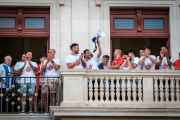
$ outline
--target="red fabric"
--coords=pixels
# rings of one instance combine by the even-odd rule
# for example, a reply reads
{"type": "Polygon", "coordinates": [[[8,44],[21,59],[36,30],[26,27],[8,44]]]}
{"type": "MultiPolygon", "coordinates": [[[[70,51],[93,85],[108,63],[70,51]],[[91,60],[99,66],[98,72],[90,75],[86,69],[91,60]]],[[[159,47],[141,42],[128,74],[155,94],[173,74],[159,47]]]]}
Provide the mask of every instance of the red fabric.
{"type": "MultiPolygon", "coordinates": [[[[41,78],[36,78],[37,80],[36,79],[36,84],[37,94],[39,91],[39,79],[41,78]]],[[[37,64],[37,68],[38,67],[36,72],[35,73],[35,74],[40,71],[40,64],[37,64]]],[[[39,74],[35,77],[40,77],[40,74],[39,74]]],[[[35,92],[36,94],[36,89],[35,92]]]]}
{"type": "Polygon", "coordinates": [[[180,59],[179,59],[175,61],[173,65],[175,69],[176,68],[180,68],[180,59]]]}
{"type": "Polygon", "coordinates": [[[118,57],[118,58],[113,60],[112,62],[112,66],[119,64],[123,64],[124,58],[122,57],[118,57]]]}

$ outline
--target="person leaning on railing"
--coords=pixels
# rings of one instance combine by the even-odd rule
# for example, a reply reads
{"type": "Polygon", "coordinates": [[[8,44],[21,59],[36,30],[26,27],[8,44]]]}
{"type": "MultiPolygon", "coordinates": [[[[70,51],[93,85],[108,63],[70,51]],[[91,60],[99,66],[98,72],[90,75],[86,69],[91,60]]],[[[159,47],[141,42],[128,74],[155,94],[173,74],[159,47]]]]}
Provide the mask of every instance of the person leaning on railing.
{"type": "Polygon", "coordinates": [[[157,63],[156,56],[154,55],[149,55],[151,54],[151,50],[150,47],[144,47],[144,53],[145,51],[144,56],[143,55],[140,59],[140,64],[142,65],[142,69],[145,70],[155,70],[155,67],[157,63]]]}
{"type": "Polygon", "coordinates": [[[0,112],[11,112],[11,102],[9,98],[12,93],[12,78],[6,78],[8,77],[12,77],[7,74],[8,73],[12,73],[12,70],[10,66],[12,62],[12,60],[11,56],[6,56],[4,59],[4,63],[0,64],[0,95],[1,93],[0,102],[0,112]],[[6,94],[8,93],[9,95],[7,96],[6,94]]]}
{"type": "Polygon", "coordinates": [[[35,73],[37,70],[37,63],[32,61],[31,62],[32,56],[32,52],[30,51],[27,52],[26,53],[26,57],[25,62],[19,64],[19,68],[18,70],[20,74],[21,72],[21,85],[20,83],[21,89],[20,87],[21,92],[20,92],[22,96],[21,102],[22,108],[22,112],[25,112],[26,104],[26,99],[28,94],[29,96],[29,112],[32,112],[32,109],[34,105],[34,110],[36,113],[36,109],[35,92],[35,86],[36,80],[35,78],[31,78],[31,77],[35,77],[34,71],[35,73]]]}
{"type": "Polygon", "coordinates": [[[179,55],[179,59],[175,61],[173,65],[175,70],[180,70],[180,52],[179,55]]]}
{"type": "Polygon", "coordinates": [[[157,56],[157,66],[159,69],[160,70],[171,70],[171,66],[173,65],[174,61],[173,57],[169,56],[169,51],[167,46],[163,46],[161,47],[160,56],[157,56]]]}
{"type": "Polygon", "coordinates": [[[122,49],[121,48],[117,48],[116,50],[115,48],[114,55],[114,60],[112,61],[112,65],[110,66],[106,66],[107,69],[119,69],[119,67],[123,64],[124,58],[120,55],[122,55],[122,49]]]}
{"type": "Polygon", "coordinates": [[[47,107],[48,107],[47,104],[47,96],[48,92],[50,92],[51,100],[51,104],[49,105],[53,106],[56,105],[56,96],[58,84],[59,71],[61,64],[61,63],[60,59],[56,58],[55,57],[56,52],[55,49],[50,49],[48,55],[47,60],[45,60],[41,69],[41,71],[45,71],[45,77],[43,81],[42,80],[43,84],[43,91],[42,89],[43,94],[42,95],[43,99],[43,103],[45,110],[45,112],[48,112],[47,107]],[[47,77],[53,77],[51,78],[45,78],[47,77]]]}

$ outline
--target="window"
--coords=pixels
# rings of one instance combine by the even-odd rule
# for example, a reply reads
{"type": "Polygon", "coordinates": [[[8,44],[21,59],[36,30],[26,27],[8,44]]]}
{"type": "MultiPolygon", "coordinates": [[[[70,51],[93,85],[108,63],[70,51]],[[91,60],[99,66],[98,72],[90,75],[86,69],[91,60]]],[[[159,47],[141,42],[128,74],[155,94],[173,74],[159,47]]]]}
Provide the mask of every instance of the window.
{"type": "Polygon", "coordinates": [[[144,19],[144,29],[164,29],[164,19],[144,19]]]}
{"type": "Polygon", "coordinates": [[[15,28],[15,18],[0,18],[0,28],[15,28]]]}
{"type": "Polygon", "coordinates": [[[134,29],[134,19],[114,19],[114,23],[115,29],[134,29]]]}
{"type": "Polygon", "coordinates": [[[25,28],[45,28],[45,18],[25,18],[25,28]]]}

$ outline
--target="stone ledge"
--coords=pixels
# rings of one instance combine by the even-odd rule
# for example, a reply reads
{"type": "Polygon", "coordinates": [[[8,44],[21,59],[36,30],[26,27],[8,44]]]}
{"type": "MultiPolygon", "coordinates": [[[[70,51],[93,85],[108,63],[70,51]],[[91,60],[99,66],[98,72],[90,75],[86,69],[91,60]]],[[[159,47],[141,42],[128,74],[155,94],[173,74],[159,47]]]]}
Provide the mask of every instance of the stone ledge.
{"type": "Polygon", "coordinates": [[[65,107],[53,106],[55,107],[51,107],[51,117],[55,118],[56,117],[93,117],[107,117],[105,116],[114,117],[135,117],[180,117],[180,107],[153,107],[149,108],[135,107],[65,107]]]}

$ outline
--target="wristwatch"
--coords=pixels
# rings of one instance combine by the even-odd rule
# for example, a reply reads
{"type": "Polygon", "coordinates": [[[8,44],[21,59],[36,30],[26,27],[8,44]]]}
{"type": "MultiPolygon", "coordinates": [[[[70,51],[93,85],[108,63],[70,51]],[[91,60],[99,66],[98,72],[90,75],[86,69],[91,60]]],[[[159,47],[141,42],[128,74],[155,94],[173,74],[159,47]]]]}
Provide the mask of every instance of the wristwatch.
{"type": "Polygon", "coordinates": [[[54,63],[54,61],[50,62],[53,63],[54,63]]]}

